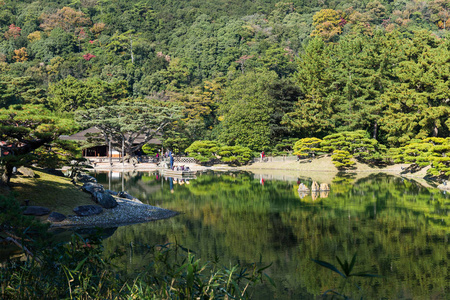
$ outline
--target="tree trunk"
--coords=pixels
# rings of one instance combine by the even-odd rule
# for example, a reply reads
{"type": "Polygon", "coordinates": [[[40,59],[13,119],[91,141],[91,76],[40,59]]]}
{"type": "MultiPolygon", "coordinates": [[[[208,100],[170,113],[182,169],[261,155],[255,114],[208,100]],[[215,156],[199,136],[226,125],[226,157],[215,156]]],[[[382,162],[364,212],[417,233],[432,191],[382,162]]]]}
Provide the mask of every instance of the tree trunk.
{"type": "Polygon", "coordinates": [[[10,182],[10,179],[12,175],[13,170],[13,166],[6,163],[4,173],[2,174],[0,182],[0,185],[7,186],[9,186],[10,182]]]}
{"type": "Polygon", "coordinates": [[[378,126],[376,121],[375,120],[373,131],[373,139],[377,139],[377,128],[378,126]]]}
{"type": "Polygon", "coordinates": [[[434,126],[432,134],[433,137],[437,137],[438,135],[438,128],[436,124],[434,124],[434,126]]]}

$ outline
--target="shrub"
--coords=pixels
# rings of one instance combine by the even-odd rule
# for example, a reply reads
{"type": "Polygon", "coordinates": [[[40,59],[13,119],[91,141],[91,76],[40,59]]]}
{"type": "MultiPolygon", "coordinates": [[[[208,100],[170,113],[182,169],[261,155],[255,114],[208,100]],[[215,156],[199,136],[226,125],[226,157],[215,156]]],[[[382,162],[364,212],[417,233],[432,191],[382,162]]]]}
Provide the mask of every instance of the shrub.
{"type": "Polygon", "coordinates": [[[236,145],[237,146],[223,146],[219,148],[218,154],[221,158],[219,159],[223,162],[228,163],[232,165],[242,165],[248,163],[251,159],[253,157],[251,149],[244,147],[236,145]]]}
{"type": "Polygon", "coordinates": [[[322,141],[321,139],[315,138],[305,138],[298,140],[294,145],[294,149],[293,147],[294,153],[292,154],[299,156],[310,156],[320,151],[321,151],[320,145],[322,141]]]}
{"type": "Polygon", "coordinates": [[[187,152],[189,156],[194,158],[198,161],[202,163],[206,163],[211,161],[216,158],[216,153],[217,153],[219,149],[219,145],[217,142],[213,141],[203,140],[205,141],[196,141],[189,146],[185,151],[187,152]]]}

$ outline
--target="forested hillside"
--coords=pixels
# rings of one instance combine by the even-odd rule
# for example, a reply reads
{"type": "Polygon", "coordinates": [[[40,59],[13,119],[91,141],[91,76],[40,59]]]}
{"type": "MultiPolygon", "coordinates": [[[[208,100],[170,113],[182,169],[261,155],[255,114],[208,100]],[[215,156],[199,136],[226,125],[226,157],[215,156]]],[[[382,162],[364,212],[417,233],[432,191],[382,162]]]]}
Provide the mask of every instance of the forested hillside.
{"type": "Polygon", "coordinates": [[[450,0],[375,1],[321,0],[282,2],[274,0],[218,0],[214,1],[186,0],[40,0],[0,0],[0,109],[15,104],[43,104],[56,113],[70,115],[77,110],[112,105],[122,101],[142,101],[149,98],[179,104],[184,107],[183,118],[165,132],[167,145],[183,150],[195,140],[216,140],[225,144],[247,146],[256,151],[269,150],[290,138],[323,137],[336,132],[362,130],[386,146],[403,146],[412,140],[430,137],[448,137],[450,129],[449,108],[450,44],[447,39],[450,22],[450,0]]]}

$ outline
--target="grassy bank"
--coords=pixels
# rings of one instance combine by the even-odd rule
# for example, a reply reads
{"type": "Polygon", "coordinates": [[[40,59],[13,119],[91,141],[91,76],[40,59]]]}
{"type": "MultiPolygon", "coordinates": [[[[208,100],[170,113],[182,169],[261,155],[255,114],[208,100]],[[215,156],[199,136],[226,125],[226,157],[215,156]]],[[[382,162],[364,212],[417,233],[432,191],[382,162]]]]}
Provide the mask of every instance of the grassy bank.
{"type": "Polygon", "coordinates": [[[17,201],[22,204],[24,204],[25,200],[29,200],[29,205],[43,206],[63,214],[73,214],[73,210],[76,206],[83,205],[93,204],[93,202],[90,195],[84,192],[78,187],[72,184],[69,178],[57,176],[46,173],[39,169],[34,168],[33,170],[36,175],[35,179],[18,175],[14,175],[11,179],[10,189],[0,188],[0,193],[5,194],[13,192],[17,201]]]}

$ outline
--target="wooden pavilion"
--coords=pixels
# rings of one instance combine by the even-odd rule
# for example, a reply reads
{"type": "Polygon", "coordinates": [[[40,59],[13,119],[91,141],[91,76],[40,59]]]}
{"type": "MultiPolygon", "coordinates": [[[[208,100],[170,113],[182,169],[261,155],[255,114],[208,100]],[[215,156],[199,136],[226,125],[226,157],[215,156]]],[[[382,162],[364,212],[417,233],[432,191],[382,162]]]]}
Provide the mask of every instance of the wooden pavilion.
{"type": "MultiPolygon", "coordinates": [[[[109,149],[109,145],[107,145],[103,142],[93,146],[83,149],[83,157],[89,158],[90,157],[111,157],[116,158],[121,157],[121,152],[114,149],[109,149]]],[[[88,138],[97,135],[101,138],[101,131],[95,127],[91,127],[69,136],[66,135],[60,136],[60,139],[65,140],[70,140],[75,141],[86,142],[88,138]]],[[[147,144],[162,145],[161,139],[154,138],[147,142],[147,144]]],[[[138,144],[144,142],[144,136],[138,136],[133,143],[138,144]]]]}

